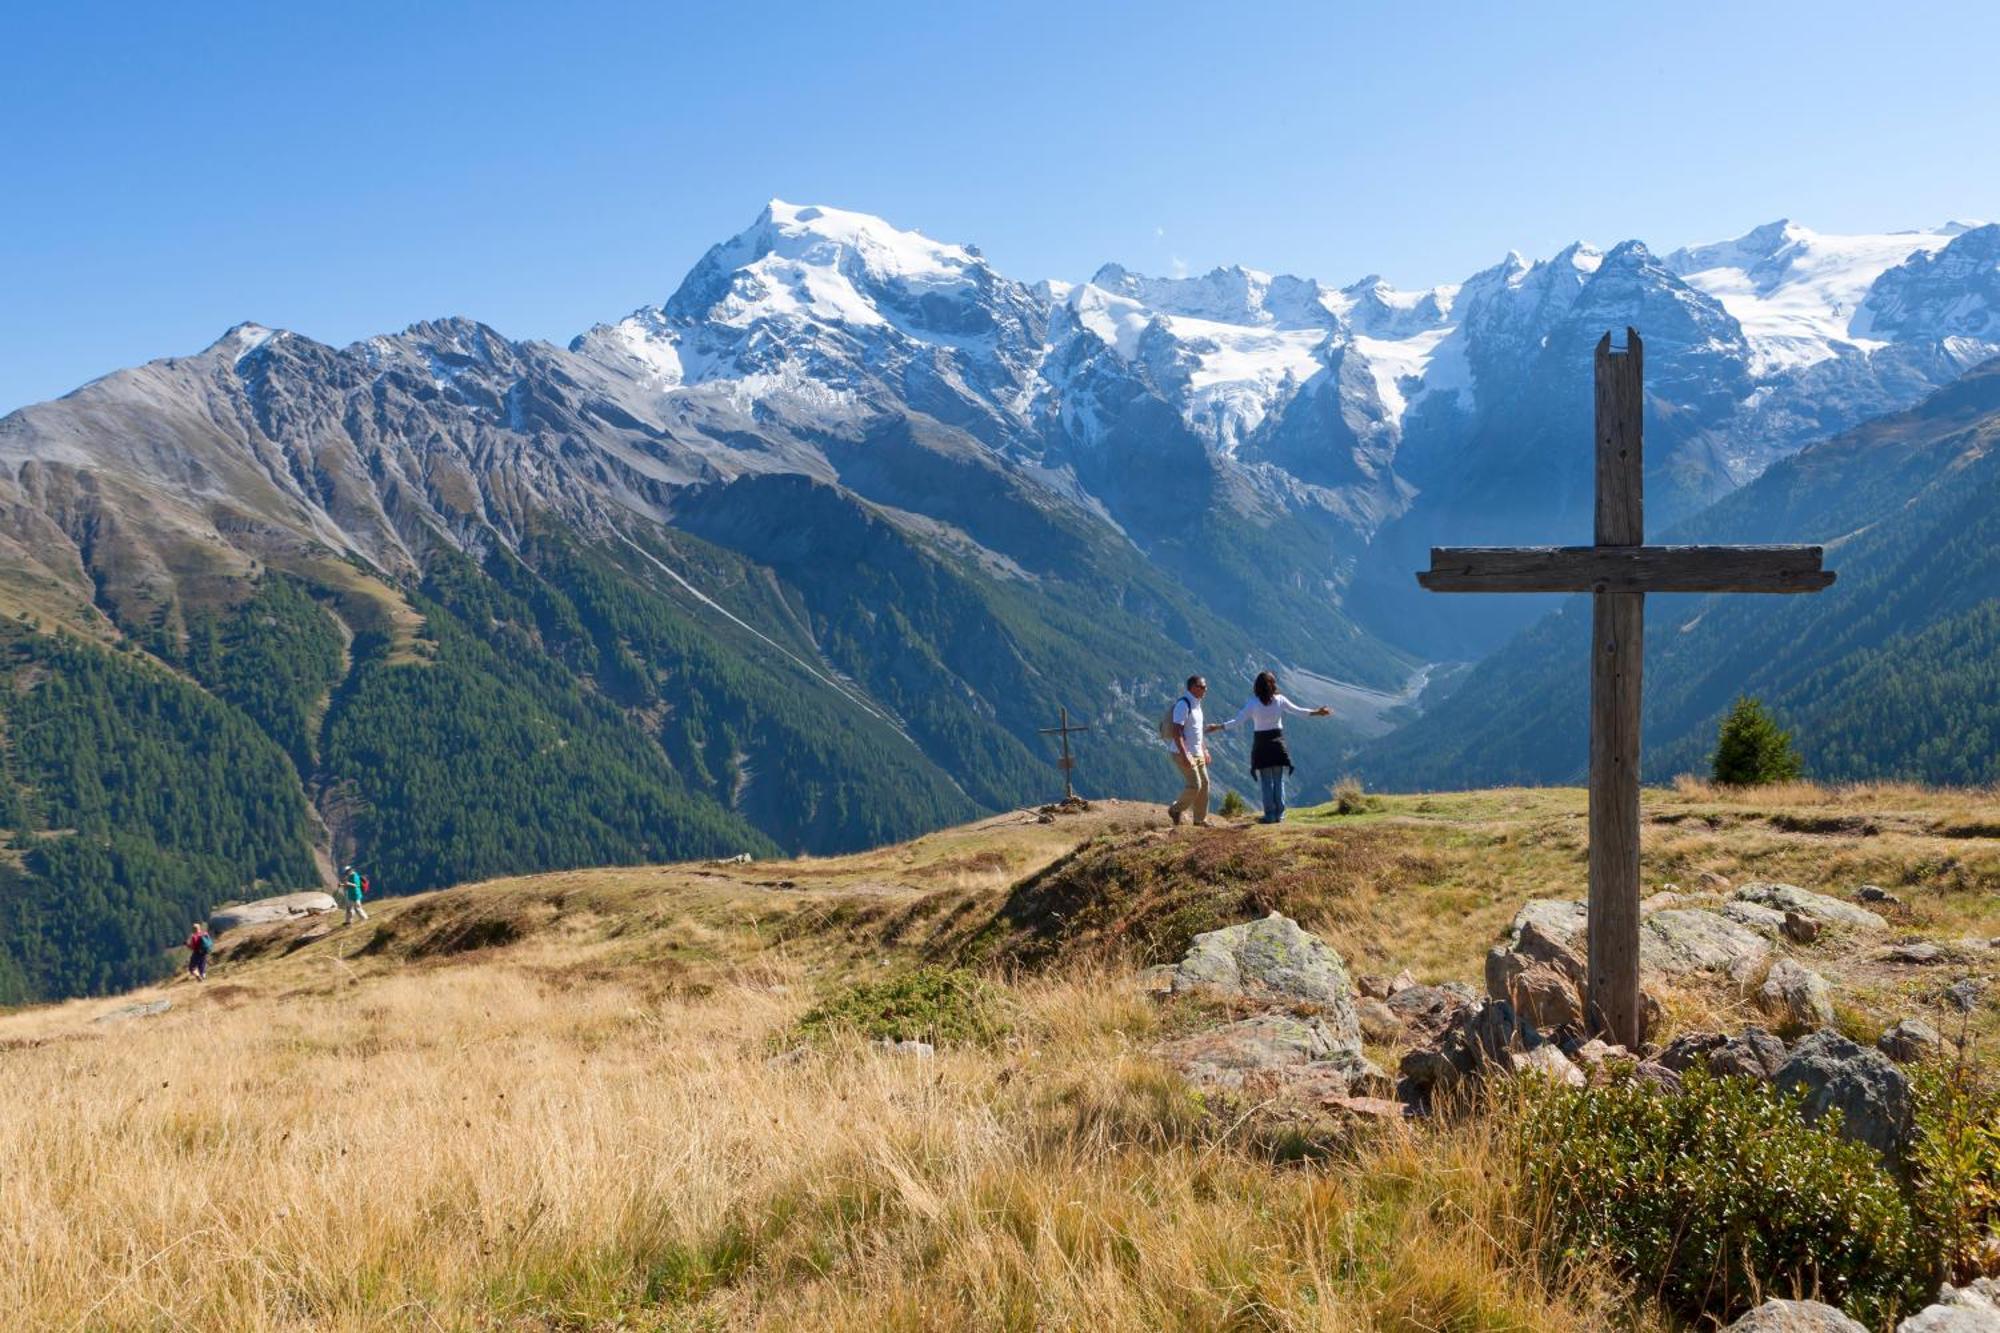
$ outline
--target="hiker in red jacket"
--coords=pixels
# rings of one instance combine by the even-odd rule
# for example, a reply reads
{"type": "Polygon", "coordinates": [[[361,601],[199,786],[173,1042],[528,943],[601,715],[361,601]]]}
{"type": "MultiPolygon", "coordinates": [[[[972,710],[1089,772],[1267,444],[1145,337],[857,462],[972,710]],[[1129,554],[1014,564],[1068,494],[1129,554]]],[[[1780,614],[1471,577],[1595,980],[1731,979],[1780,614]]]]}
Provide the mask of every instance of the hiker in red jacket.
{"type": "Polygon", "coordinates": [[[192,925],[192,932],[185,945],[191,954],[187,968],[189,975],[198,981],[205,981],[209,960],[214,948],[214,943],[205,923],[197,922],[192,925]]]}

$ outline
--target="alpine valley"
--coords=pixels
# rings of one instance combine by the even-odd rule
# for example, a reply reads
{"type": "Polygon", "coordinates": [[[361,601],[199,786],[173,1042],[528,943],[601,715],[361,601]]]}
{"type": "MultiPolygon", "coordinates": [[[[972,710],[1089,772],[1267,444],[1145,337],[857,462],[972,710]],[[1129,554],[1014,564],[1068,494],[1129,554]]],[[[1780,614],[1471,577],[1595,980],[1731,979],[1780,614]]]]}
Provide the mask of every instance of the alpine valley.
{"type": "MultiPolygon", "coordinates": [[[[1371,277],[1341,288],[1239,268],[1164,280],[1107,265],[1085,284],[1012,280],[980,255],[853,212],[772,202],[746,230],[710,250],[668,299],[554,347],[449,318],[335,349],[297,333],[239,324],[198,355],[157,360],[0,419],[0,748],[0,1000],[107,991],[157,976],[167,943],[214,902],[321,882],[348,855],[390,893],[571,865],[868,847],[1051,795],[1056,709],[1088,725],[1079,784],[1090,794],[1163,795],[1174,784],[1153,727],[1190,670],[1216,680],[1215,714],[1262,665],[1339,714],[1296,747],[1308,792],[1355,764],[1405,784],[1567,776],[1581,766],[1581,662],[1570,615],[1542,599],[1427,599],[1410,578],[1431,545],[1579,539],[1589,526],[1590,349],[1603,332],[1636,325],[1647,339],[1649,525],[1654,532],[1827,542],[1845,595],[1782,613],[1717,606],[1657,617],[1653,650],[1690,663],[1649,674],[1672,721],[1660,761],[1685,765],[1738,684],[1814,719],[1807,755],[1834,776],[1875,770],[1991,782],[1993,749],[1923,721],[1943,691],[1969,726],[1995,727],[1992,467],[2000,357],[2000,225],[1836,237],[1777,222],[1732,241],[1657,255],[1638,241],[1503,261],[1455,285],[1408,293],[1371,277]]],[[[1224,784],[1250,787],[1235,742],[1217,761],[1224,784]]]]}

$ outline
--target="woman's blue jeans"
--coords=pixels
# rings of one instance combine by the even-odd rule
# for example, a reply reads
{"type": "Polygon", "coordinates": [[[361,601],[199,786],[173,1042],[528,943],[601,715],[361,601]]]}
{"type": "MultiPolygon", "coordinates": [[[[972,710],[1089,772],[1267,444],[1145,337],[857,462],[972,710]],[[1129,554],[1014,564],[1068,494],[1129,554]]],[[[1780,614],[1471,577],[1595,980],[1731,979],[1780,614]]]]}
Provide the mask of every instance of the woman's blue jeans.
{"type": "Polygon", "coordinates": [[[1263,822],[1274,823],[1282,821],[1285,811],[1285,782],[1287,770],[1282,767],[1258,769],[1255,774],[1260,784],[1264,811],[1263,822]]]}

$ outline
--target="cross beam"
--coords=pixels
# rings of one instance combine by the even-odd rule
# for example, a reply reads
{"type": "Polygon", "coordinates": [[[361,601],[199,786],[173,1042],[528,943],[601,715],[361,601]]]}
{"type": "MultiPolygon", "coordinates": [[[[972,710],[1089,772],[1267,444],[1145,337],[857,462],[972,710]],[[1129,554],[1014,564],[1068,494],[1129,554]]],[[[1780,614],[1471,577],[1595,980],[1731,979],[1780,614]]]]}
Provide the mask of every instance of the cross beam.
{"type": "Polygon", "coordinates": [[[1821,546],[1767,546],[1485,547],[1432,549],[1432,568],[1417,577],[1427,590],[1450,592],[1730,592],[1801,593],[1818,591],[1834,582],[1833,573],[1823,570],[1821,546]]]}
{"type": "Polygon", "coordinates": [[[1643,544],[1643,344],[1636,330],[1628,329],[1626,350],[1614,352],[1607,332],[1595,351],[1595,545],[1587,547],[1433,548],[1431,570],[1416,575],[1421,586],[1439,592],[1590,592],[1593,596],[1589,771],[1588,1001],[1592,1025],[1633,1050],[1643,1041],[1639,976],[1640,878],[1640,721],[1644,597],[1647,592],[1817,592],[1835,581],[1817,546],[1647,546],[1643,544]]]}

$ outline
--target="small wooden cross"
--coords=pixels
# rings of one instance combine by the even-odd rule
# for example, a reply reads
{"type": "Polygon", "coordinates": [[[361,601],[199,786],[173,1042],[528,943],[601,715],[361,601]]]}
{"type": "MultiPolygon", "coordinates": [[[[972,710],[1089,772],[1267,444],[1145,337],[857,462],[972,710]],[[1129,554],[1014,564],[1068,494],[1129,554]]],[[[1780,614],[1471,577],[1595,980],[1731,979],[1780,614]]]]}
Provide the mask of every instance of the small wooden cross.
{"type": "Polygon", "coordinates": [[[1072,773],[1074,762],[1069,750],[1069,734],[1086,732],[1092,729],[1087,725],[1071,726],[1068,721],[1066,706],[1059,709],[1060,721],[1059,727],[1038,729],[1041,734],[1060,734],[1062,749],[1059,765],[1064,774],[1065,800],[1073,799],[1072,773]]]}
{"type": "Polygon", "coordinates": [[[1588,970],[1590,1022],[1613,1040],[1636,1050],[1642,1040],[1639,974],[1640,908],[1640,728],[1644,598],[1647,591],[1799,593],[1820,591],[1834,581],[1818,546],[1647,546],[1643,544],[1643,347],[1637,331],[1628,328],[1626,349],[1615,353],[1607,332],[1595,350],[1596,482],[1595,546],[1498,548],[1433,548],[1431,569],[1416,576],[1425,589],[1443,592],[1591,592],[1594,600],[1590,703],[1588,970]]]}

